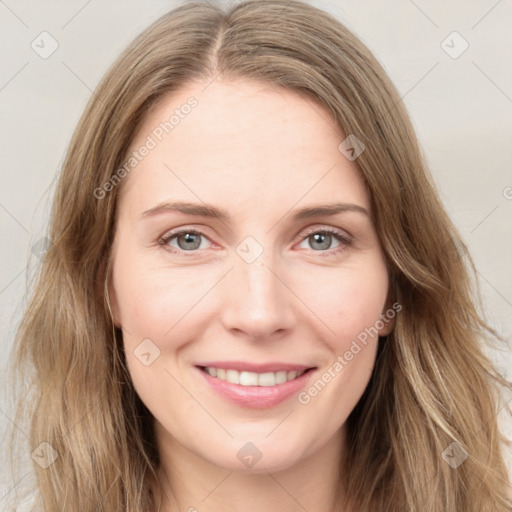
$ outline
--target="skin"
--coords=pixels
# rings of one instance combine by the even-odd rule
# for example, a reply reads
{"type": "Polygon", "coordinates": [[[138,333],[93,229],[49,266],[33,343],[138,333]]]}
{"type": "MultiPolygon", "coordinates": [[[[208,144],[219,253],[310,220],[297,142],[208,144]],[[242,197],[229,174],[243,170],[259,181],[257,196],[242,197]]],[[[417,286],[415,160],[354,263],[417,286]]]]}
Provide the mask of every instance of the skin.
{"type": "MultiPolygon", "coordinates": [[[[373,369],[378,340],[376,335],[306,406],[295,395],[273,408],[258,411],[234,405],[210,390],[194,366],[204,360],[283,361],[317,367],[305,388],[318,379],[367,327],[373,326],[391,304],[385,259],[370,216],[353,211],[298,220],[291,219],[294,211],[305,206],[346,201],[370,210],[370,202],[355,161],[350,161],[337,149],[344,136],[326,109],[296,94],[246,80],[215,80],[211,83],[192,83],[164,99],[146,118],[132,144],[131,151],[140,147],[155,128],[193,95],[199,103],[123,180],[114,242],[110,298],[116,324],[122,328],[128,368],[138,394],[153,415],[161,462],[160,475],[164,492],[162,511],[187,510],[232,511],[332,511],[336,505],[340,462],[344,454],[345,421],[363,393],[373,369]],[[232,218],[226,221],[172,211],[141,218],[141,214],[166,201],[185,201],[225,208],[232,218]],[[187,252],[176,237],[164,244],[158,241],[176,227],[201,231],[201,247],[187,252]],[[147,367],[133,353],[145,338],[159,348],[160,355],[147,367]],[[244,467],[236,453],[249,441],[263,454],[253,468],[244,467]],[[235,249],[250,235],[264,251],[250,264],[235,249]],[[311,235],[330,227],[353,240],[349,245],[332,238],[319,247],[311,235]]],[[[393,320],[378,332],[383,336],[392,331],[393,320]]]]}

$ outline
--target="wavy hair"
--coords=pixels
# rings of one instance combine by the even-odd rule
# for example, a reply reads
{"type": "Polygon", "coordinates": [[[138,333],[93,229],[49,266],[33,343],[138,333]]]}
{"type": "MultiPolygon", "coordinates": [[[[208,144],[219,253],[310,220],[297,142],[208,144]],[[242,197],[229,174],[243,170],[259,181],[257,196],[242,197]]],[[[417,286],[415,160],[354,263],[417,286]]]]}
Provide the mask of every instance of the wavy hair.
{"type": "Polygon", "coordinates": [[[163,15],[132,42],[111,67],[94,92],[76,128],[63,163],[53,202],[48,236],[51,240],[16,337],[13,358],[20,396],[17,421],[29,421],[29,450],[47,442],[58,456],[46,470],[36,464],[38,506],[47,512],[152,511],[155,505],[151,488],[159,463],[150,414],[134,390],[125,363],[121,333],[114,325],[108,302],[109,265],[120,183],[99,199],[96,192],[120,170],[130,144],[149,110],[167,95],[196,80],[247,78],[294,92],[329,109],[342,133],[356,135],[367,147],[356,161],[371,201],[373,220],[386,258],[394,297],[403,306],[392,333],[381,340],[373,375],[359,403],[348,418],[348,455],[341,475],[353,511],[452,512],[511,511],[510,483],[503,458],[504,441],[497,424],[501,388],[508,386],[484,354],[484,344],[503,339],[483,318],[475,266],[440,200],[401,98],[378,61],[358,38],[334,17],[300,0],[249,0],[227,9],[204,2],[188,2],[163,15]],[[443,460],[443,452],[455,448],[469,457],[455,470],[443,460]]]}

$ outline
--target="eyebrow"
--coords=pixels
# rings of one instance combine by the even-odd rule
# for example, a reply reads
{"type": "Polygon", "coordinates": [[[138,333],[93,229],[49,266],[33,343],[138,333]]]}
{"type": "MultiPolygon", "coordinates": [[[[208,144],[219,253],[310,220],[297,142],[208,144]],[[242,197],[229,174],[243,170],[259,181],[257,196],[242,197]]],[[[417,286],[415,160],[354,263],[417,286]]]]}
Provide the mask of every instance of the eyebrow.
{"type": "MultiPolygon", "coordinates": [[[[149,218],[164,213],[179,212],[185,214],[210,218],[219,220],[223,222],[229,222],[231,218],[230,214],[225,210],[216,207],[212,205],[187,202],[164,202],[142,213],[139,218],[144,219],[149,218]]],[[[296,221],[310,218],[333,215],[346,212],[356,212],[369,216],[369,211],[365,208],[356,204],[338,202],[336,203],[315,205],[299,209],[294,212],[292,219],[296,221]]]]}

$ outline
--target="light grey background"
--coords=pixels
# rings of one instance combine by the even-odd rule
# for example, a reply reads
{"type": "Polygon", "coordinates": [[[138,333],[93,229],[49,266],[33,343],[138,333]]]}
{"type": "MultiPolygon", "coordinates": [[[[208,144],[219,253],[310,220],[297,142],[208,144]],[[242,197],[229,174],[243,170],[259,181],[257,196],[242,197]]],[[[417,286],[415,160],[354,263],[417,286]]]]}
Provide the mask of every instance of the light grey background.
{"type": "MultiPolygon", "coordinates": [[[[398,88],[409,111],[446,208],[463,235],[477,266],[488,321],[510,341],[512,337],[512,113],[512,29],[512,2],[508,0],[459,0],[448,3],[441,0],[413,0],[363,1],[339,0],[309,2],[334,14],[358,35],[378,57],[398,88]],[[467,42],[467,50],[458,55],[467,42]]],[[[158,0],[128,1],[71,0],[57,1],[0,0],[0,43],[2,50],[2,64],[0,68],[1,150],[0,214],[1,230],[0,297],[1,339],[0,363],[5,369],[14,334],[24,305],[27,281],[37,269],[38,259],[31,251],[34,243],[44,236],[54,180],[75,126],[95,86],[114,59],[132,38],[163,13],[176,6],[178,2],[158,0]],[[44,59],[31,47],[32,41],[41,53],[51,48],[49,36],[39,36],[45,30],[58,44],[57,51],[44,59]]],[[[512,351],[492,352],[492,357],[503,374],[512,381],[512,351]]],[[[3,381],[0,408],[0,428],[9,426],[13,407],[3,381]]],[[[5,510],[6,497],[16,484],[5,471],[0,477],[0,510],[5,510]]],[[[0,468],[5,466],[3,449],[0,453],[0,468]]]]}

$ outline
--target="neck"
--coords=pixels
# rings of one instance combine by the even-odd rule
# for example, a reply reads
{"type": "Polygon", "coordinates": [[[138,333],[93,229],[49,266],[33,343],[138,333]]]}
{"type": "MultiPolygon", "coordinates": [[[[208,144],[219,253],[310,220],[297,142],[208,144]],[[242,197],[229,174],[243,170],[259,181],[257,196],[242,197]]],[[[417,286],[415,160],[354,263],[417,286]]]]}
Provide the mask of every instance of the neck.
{"type": "Polygon", "coordinates": [[[344,430],[341,430],[323,446],[313,454],[302,459],[295,465],[279,471],[244,472],[225,469],[215,465],[193,453],[168,435],[160,444],[161,464],[158,474],[161,492],[155,489],[156,505],[155,512],[200,512],[204,510],[211,512],[222,512],[228,509],[234,512],[295,512],[299,511],[332,512],[346,511],[342,504],[343,494],[340,484],[340,473],[344,441],[344,430]]]}

